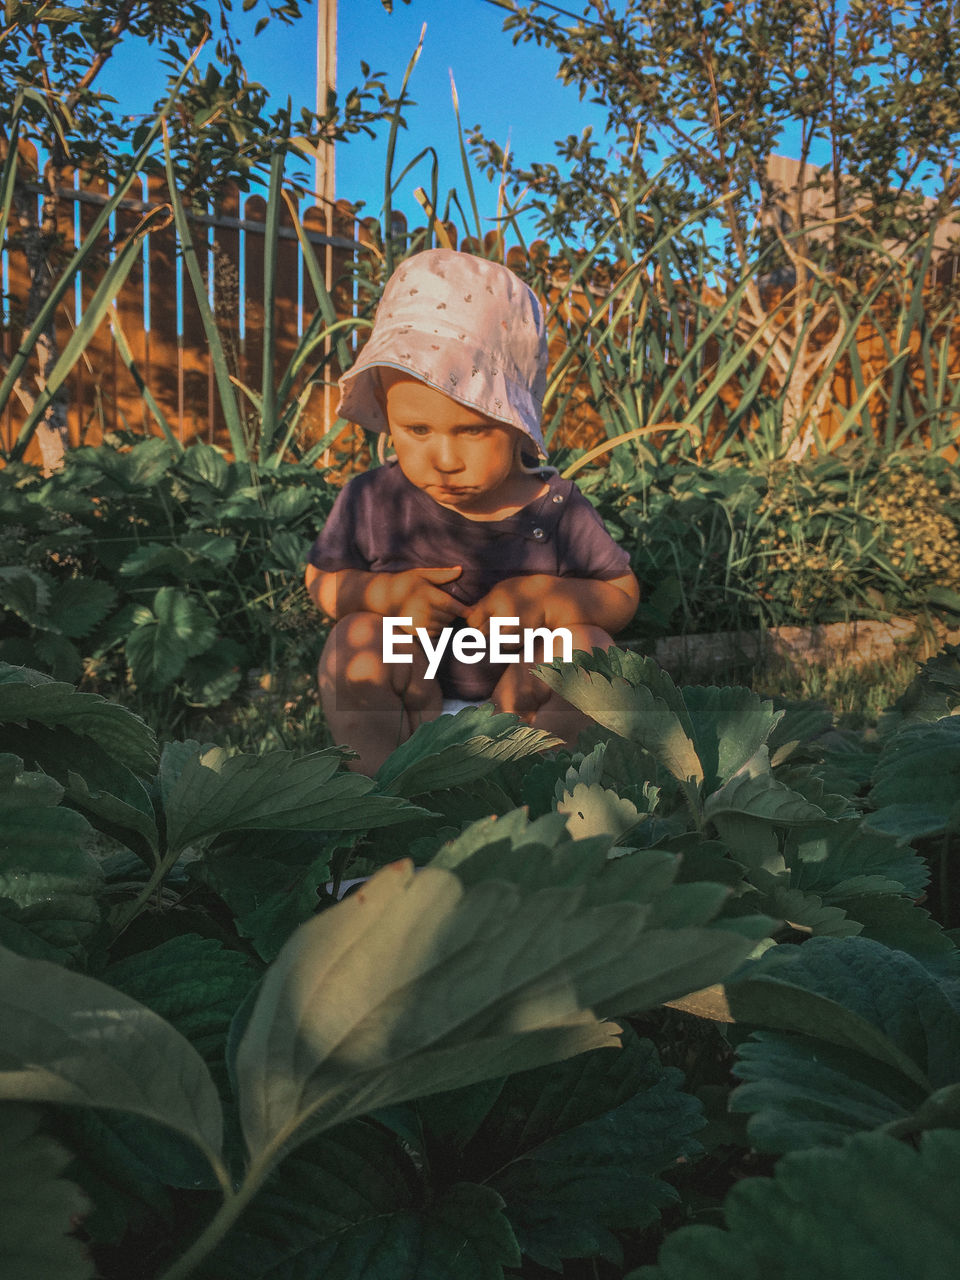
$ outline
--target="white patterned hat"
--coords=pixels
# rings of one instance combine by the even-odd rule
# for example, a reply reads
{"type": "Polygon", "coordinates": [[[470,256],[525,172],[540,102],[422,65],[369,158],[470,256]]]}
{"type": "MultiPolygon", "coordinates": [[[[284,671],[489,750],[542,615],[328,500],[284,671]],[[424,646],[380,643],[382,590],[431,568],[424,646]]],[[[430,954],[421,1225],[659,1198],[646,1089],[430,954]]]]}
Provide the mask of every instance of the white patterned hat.
{"type": "Polygon", "coordinates": [[[547,457],[541,429],[542,403],[546,385],[547,341],[542,310],[534,292],[507,267],[466,253],[437,248],[407,258],[387,281],[370,336],[351,369],[340,378],[340,415],[373,431],[383,432],[389,428],[377,394],[376,368],[384,366],[404,371],[462,404],[493,419],[515,427],[531,439],[542,457],[547,457]]]}

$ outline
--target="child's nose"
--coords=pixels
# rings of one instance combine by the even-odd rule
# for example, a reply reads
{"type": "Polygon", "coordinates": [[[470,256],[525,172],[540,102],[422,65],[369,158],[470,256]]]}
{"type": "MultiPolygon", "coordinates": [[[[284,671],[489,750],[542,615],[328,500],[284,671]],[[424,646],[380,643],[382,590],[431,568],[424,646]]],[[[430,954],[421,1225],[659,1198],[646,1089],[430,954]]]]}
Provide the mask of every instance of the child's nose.
{"type": "Polygon", "coordinates": [[[436,442],[433,454],[433,465],[438,472],[447,473],[457,472],[462,469],[462,463],[455,441],[442,438],[436,442]]]}

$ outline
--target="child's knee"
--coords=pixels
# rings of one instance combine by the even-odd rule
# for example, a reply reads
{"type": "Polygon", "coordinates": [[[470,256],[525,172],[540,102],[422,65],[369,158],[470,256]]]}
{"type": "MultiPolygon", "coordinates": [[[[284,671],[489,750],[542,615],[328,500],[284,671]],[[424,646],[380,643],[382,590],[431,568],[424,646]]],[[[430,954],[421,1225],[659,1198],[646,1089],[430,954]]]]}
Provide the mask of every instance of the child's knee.
{"type": "Polygon", "coordinates": [[[382,656],[382,617],[372,613],[356,613],[347,615],[336,622],[329,635],[319,660],[318,679],[321,689],[331,684],[372,684],[389,686],[390,680],[382,656]]]}

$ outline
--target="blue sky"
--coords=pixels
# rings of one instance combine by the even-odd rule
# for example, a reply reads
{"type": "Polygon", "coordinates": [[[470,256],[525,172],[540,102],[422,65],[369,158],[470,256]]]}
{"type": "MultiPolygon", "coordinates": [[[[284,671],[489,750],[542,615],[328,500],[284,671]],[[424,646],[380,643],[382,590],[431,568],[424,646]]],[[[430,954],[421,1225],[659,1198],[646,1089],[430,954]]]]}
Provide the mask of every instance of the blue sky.
{"type": "MultiPolygon", "coordinates": [[[[409,6],[396,0],[393,15],[387,14],[379,0],[340,0],[338,24],[338,90],[342,93],[361,80],[360,61],[385,74],[390,91],[397,93],[406,67],[426,22],[423,50],[408,89],[417,105],[406,112],[408,130],[400,137],[395,174],[426,145],[438,150],[440,199],[453,186],[468,207],[450,88],[451,70],[456,82],[464,128],[478,123],[503,146],[509,138],[513,153],[523,162],[553,159],[553,141],[591,125],[599,134],[604,118],[601,109],[579,99],[576,88],[562,85],[556,77],[557,56],[532,44],[514,46],[510,36],[502,31],[502,12],[483,0],[413,0],[409,6]]],[[[275,22],[254,39],[252,19],[236,6],[234,16],[248,73],[281,102],[289,95],[295,108],[315,105],[316,7],[307,8],[302,21],[291,27],[275,22]]],[[[119,48],[100,79],[100,86],[117,98],[121,111],[145,112],[162,90],[164,76],[156,51],[145,44],[128,44],[119,48]]],[[[382,204],[387,129],[384,125],[375,141],[360,135],[337,149],[337,195],[366,204],[365,213],[378,214],[382,204]]],[[[412,219],[423,219],[412,193],[416,186],[429,187],[429,166],[424,162],[406,178],[394,202],[412,219]]],[[[475,173],[481,215],[492,219],[496,211],[496,193],[475,173]]]]}

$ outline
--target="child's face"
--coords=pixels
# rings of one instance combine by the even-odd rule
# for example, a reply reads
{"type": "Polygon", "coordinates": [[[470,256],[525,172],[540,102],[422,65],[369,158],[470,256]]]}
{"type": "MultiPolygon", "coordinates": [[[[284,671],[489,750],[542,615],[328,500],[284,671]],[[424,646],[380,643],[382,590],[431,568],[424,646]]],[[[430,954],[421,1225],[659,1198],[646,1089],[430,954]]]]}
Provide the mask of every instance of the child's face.
{"type": "Polygon", "coordinates": [[[484,513],[494,510],[508,496],[516,476],[522,474],[519,462],[520,432],[456,402],[443,393],[407,375],[385,368],[381,373],[386,412],[399,466],[408,480],[441,505],[458,511],[484,513]]]}

